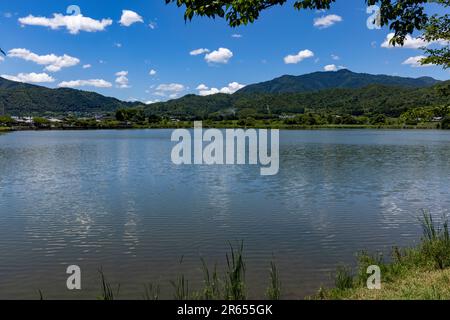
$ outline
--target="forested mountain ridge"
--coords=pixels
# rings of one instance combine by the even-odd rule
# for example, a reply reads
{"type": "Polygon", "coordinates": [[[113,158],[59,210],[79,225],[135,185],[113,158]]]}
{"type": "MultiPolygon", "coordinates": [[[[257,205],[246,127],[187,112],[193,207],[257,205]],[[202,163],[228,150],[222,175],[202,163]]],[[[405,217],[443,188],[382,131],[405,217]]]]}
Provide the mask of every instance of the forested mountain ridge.
{"type": "Polygon", "coordinates": [[[94,113],[113,112],[118,109],[136,106],[135,103],[124,102],[115,98],[107,97],[97,93],[66,88],[51,89],[46,87],[11,81],[0,77],[0,113],[15,115],[35,115],[47,113],[94,113]]]}
{"type": "Polygon", "coordinates": [[[297,93],[317,91],[336,88],[356,89],[375,84],[391,86],[414,87],[425,87],[437,84],[439,81],[430,77],[408,78],[396,76],[380,75],[374,75],[363,73],[355,73],[345,69],[334,72],[317,72],[298,76],[286,75],[269,81],[247,86],[240,90],[239,93],[297,93]]]}
{"type": "Polygon", "coordinates": [[[220,94],[203,97],[192,95],[188,95],[182,98],[162,103],[153,104],[145,107],[146,113],[161,116],[173,116],[188,119],[195,118],[210,119],[243,118],[249,117],[256,118],[268,118],[285,114],[300,114],[309,112],[318,113],[330,113],[338,115],[369,115],[382,114],[392,117],[397,117],[411,108],[450,105],[450,95],[442,93],[444,88],[450,88],[450,80],[430,87],[418,88],[391,86],[373,84],[359,89],[330,89],[316,92],[298,93],[256,93],[246,94],[241,92],[233,95],[220,94]]]}
{"type": "Polygon", "coordinates": [[[449,95],[441,94],[438,88],[450,87],[450,82],[443,82],[427,77],[414,79],[381,75],[358,74],[347,70],[341,70],[336,72],[318,72],[301,76],[284,76],[262,84],[250,85],[232,95],[222,94],[199,96],[190,94],[178,99],[148,105],[138,102],[126,102],[92,92],[66,88],[51,89],[46,87],[16,82],[0,78],[0,113],[12,115],[34,115],[75,113],[86,114],[112,113],[119,109],[138,108],[143,109],[147,115],[153,115],[161,117],[173,117],[186,120],[197,119],[258,118],[276,117],[285,114],[299,114],[307,112],[359,115],[383,114],[395,117],[412,108],[433,106],[450,105],[449,95]]]}

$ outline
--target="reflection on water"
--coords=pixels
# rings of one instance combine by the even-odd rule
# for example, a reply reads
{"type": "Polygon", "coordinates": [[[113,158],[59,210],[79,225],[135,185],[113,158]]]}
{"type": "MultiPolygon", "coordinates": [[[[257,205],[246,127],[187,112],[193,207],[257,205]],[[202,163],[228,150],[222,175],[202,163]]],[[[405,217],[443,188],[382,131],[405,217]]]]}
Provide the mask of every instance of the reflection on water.
{"type": "Polygon", "coordinates": [[[250,294],[260,296],[267,285],[268,264],[274,254],[281,273],[286,297],[296,298],[313,293],[319,286],[330,282],[330,274],[340,262],[352,263],[356,252],[363,249],[388,251],[392,245],[410,245],[417,239],[420,231],[416,222],[420,209],[427,209],[435,214],[450,213],[450,133],[442,131],[287,131],[280,133],[280,173],[276,176],[260,176],[259,168],[252,166],[173,166],[170,160],[170,130],[137,131],[33,132],[17,132],[0,136],[0,298],[37,298],[36,290],[41,289],[48,298],[96,298],[99,292],[98,268],[102,266],[109,279],[121,284],[122,298],[140,298],[145,283],[158,282],[165,288],[163,295],[171,297],[169,281],[182,271],[193,283],[201,281],[200,256],[210,263],[223,263],[228,241],[245,240],[250,294]],[[71,293],[65,289],[65,267],[77,263],[82,269],[83,291],[71,293]],[[185,259],[181,266],[178,262],[182,255],[185,259]]]}

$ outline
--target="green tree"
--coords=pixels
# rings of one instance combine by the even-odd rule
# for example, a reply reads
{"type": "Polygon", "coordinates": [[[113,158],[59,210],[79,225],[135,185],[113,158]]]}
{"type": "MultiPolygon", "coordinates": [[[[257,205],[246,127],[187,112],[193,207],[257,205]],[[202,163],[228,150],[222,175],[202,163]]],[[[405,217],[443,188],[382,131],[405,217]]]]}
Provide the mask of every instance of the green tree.
{"type": "Polygon", "coordinates": [[[450,129],[450,116],[448,116],[444,118],[441,123],[441,129],[448,130],[450,129]]]}
{"type": "Polygon", "coordinates": [[[44,128],[50,126],[50,121],[44,118],[40,117],[36,117],[32,119],[36,127],[40,128],[44,128]]]}
{"type": "Polygon", "coordinates": [[[13,125],[15,122],[16,121],[9,116],[0,116],[0,125],[4,125],[9,126],[13,125]]]}
{"type": "MultiPolygon", "coordinates": [[[[450,0],[364,0],[367,5],[380,5],[379,23],[383,26],[388,26],[394,33],[394,37],[390,40],[393,45],[403,45],[406,36],[416,31],[425,31],[425,38],[432,40],[448,39],[448,34],[449,26],[448,15],[440,16],[436,15],[430,18],[425,11],[425,4],[432,2],[442,5],[445,7],[449,6],[450,0]]],[[[170,0],[165,0],[166,4],[175,2],[177,6],[185,8],[185,20],[192,20],[194,16],[205,16],[211,18],[221,17],[225,19],[231,27],[235,27],[255,22],[259,17],[261,12],[275,6],[281,6],[286,4],[288,0],[170,0]]],[[[309,9],[319,10],[326,9],[330,9],[332,4],[337,0],[296,0],[293,4],[294,8],[298,10],[309,9]]],[[[431,63],[441,65],[448,68],[449,62],[449,50],[448,46],[441,49],[426,50],[429,56],[423,63],[431,63]]]]}
{"type": "MultiPolygon", "coordinates": [[[[450,14],[446,14],[442,16],[437,15],[433,15],[429,20],[425,28],[424,36],[423,36],[426,41],[431,42],[440,41],[441,43],[446,41],[448,45],[445,45],[440,48],[435,48],[431,49],[423,48],[428,56],[420,62],[423,64],[429,64],[442,65],[444,69],[450,68],[450,48],[448,44],[450,41],[450,14]]],[[[436,0],[445,7],[450,7],[450,0],[436,0]]]]}

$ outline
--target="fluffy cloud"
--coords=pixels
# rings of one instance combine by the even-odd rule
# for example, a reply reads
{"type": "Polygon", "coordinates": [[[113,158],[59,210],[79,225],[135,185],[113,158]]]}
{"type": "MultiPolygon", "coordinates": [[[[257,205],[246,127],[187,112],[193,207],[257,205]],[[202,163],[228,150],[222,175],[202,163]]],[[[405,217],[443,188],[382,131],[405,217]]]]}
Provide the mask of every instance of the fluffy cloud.
{"type": "Polygon", "coordinates": [[[160,84],[160,85],[156,87],[156,90],[155,95],[162,96],[169,96],[170,98],[174,98],[176,97],[182,92],[186,89],[184,85],[176,83],[171,83],[169,84],[160,84]]]}
{"type": "Polygon", "coordinates": [[[84,69],[88,69],[92,67],[92,65],[90,64],[86,64],[81,67],[84,69]]]}
{"type": "Polygon", "coordinates": [[[190,52],[190,54],[191,56],[195,56],[208,53],[210,52],[210,50],[205,48],[199,48],[201,49],[197,49],[190,52]]]}
{"type": "Polygon", "coordinates": [[[346,69],[346,67],[342,65],[337,66],[334,64],[329,64],[331,65],[327,65],[324,67],[324,71],[329,71],[327,72],[333,71],[337,71],[342,69],[346,69]]]}
{"type": "Polygon", "coordinates": [[[220,89],[216,88],[210,88],[204,84],[200,84],[196,89],[199,91],[199,95],[202,96],[206,96],[221,93],[228,94],[232,94],[246,86],[241,84],[237,82],[233,82],[228,84],[229,85],[220,89]]]}
{"type": "Polygon", "coordinates": [[[233,38],[237,38],[238,39],[244,37],[240,34],[232,34],[231,38],[232,37],[233,38]]]}
{"type": "MultiPolygon", "coordinates": [[[[419,37],[416,38],[409,35],[407,35],[404,41],[404,42],[403,46],[396,45],[395,47],[403,48],[416,49],[430,45],[430,43],[426,41],[419,37]]],[[[390,42],[394,36],[396,34],[392,33],[389,33],[386,37],[385,41],[381,44],[381,47],[386,48],[394,48],[394,47],[390,42]]]]}
{"type": "Polygon", "coordinates": [[[91,79],[89,80],[79,80],[65,81],[58,84],[58,87],[65,88],[71,88],[88,86],[100,88],[108,88],[112,87],[112,84],[102,79],[91,79]]]}
{"type": "Polygon", "coordinates": [[[19,22],[23,25],[39,26],[48,27],[54,30],[62,28],[66,28],[71,34],[77,34],[81,31],[90,32],[104,31],[108,26],[112,25],[113,21],[109,19],[96,20],[89,17],[86,17],[81,14],[77,15],[70,15],[54,14],[53,18],[41,17],[36,17],[32,15],[26,16],[28,17],[19,18],[19,22]]]}
{"type": "Polygon", "coordinates": [[[121,18],[119,22],[122,26],[128,27],[135,23],[142,23],[144,22],[142,17],[140,15],[133,11],[129,10],[124,10],[123,9],[121,18]]]}
{"type": "Polygon", "coordinates": [[[411,57],[405,60],[402,64],[405,65],[410,65],[410,66],[415,68],[424,67],[429,67],[433,65],[431,64],[421,64],[421,60],[422,60],[427,57],[421,55],[419,56],[411,57]]]}
{"type": "Polygon", "coordinates": [[[285,65],[286,64],[296,64],[304,60],[305,59],[314,57],[314,53],[310,50],[302,50],[304,51],[300,51],[298,54],[294,55],[289,55],[284,58],[285,65]]]}
{"type": "Polygon", "coordinates": [[[116,78],[115,82],[116,82],[118,88],[124,89],[126,88],[130,88],[129,84],[129,80],[127,77],[128,75],[128,71],[120,71],[115,74],[117,78],[116,78]]]}
{"type": "Polygon", "coordinates": [[[233,56],[233,52],[226,48],[219,48],[219,49],[205,55],[205,60],[209,63],[218,63],[225,64],[229,62],[229,61],[233,56]]]}
{"type": "Polygon", "coordinates": [[[196,89],[197,90],[207,90],[210,88],[204,84],[200,84],[196,89]]]}
{"type": "Polygon", "coordinates": [[[319,18],[314,19],[314,26],[321,29],[330,27],[336,23],[343,21],[342,17],[334,14],[330,15],[323,16],[319,18]]]}
{"type": "Polygon", "coordinates": [[[80,61],[78,58],[72,57],[65,54],[62,56],[58,56],[54,54],[42,55],[38,55],[26,49],[20,48],[16,49],[13,49],[8,52],[9,57],[19,58],[27,61],[31,61],[40,65],[44,65],[46,66],[45,70],[51,72],[57,72],[64,68],[71,67],[77,65],[80,61]]]}
{"type": "Polygon", "coordinates": [[[157,71],[153,69],[152,68],[149,72],[150,77],[151,76],[155,76],[157,73],[157,71]]]}
{"type": "Polygon", "coordinates": [[[55,81],[55,79],[47,74],[45,73],[20,73],[16,76],[8,75],[1,75],[1,78],[2,77],[9,80],[18,82],[35,83],[50,83],[55,81]]]}
{"type": "Polygon", "coordinates": [[[337,71],[338,69],[338,67],[334,64],[329,64],[331,65],[326,65],[324,68],[325,71],[337,71]]]}

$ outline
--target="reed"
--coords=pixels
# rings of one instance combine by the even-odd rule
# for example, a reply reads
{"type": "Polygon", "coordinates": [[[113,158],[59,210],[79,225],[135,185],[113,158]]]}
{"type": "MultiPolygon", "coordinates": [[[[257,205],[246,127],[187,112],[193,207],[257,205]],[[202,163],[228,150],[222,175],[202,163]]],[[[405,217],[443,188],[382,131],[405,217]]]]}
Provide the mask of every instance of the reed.
{"type": "Polygon", "coordinates": [[[160,297],[160,286],[158,285],[155,286],[151,283],[144,285],[144,292],[143,296],[144,300],[153,301],[158,301],[160,297]]]}
{"type": "Polygon", "coordinates": [[[204,287],[202,291],[201,298],[204,300],[217,300],[221,299],[223,295],[221,291],[221,285],[219,277],[217,270],[217,264],[215,264],[214,268],[211,274],[205,260],[202,257],[201,261],[202,263],[202,267],[204,278],[204,287]]]}
{"type": "Polygon", "coordinates": [[[108,282],[102,268],[100,268],[99,271],[101,282],[101,290],[102,290],[100,298],[102,300],[115,300],[115,298],[119,295],[120,287],[120,283],[118,286],[116,291],[114,292],[113,288],[112,290],[112,285],[108,282]]]}
{"type": "Polygon", "coordinates": [[[352,289],[353,285],[353,277],[351,268],[343,265],[342,265],[337,268],[335,275],[334,282],[335,280],[335,287],[340,290],[352,289]]]}
{"type": "MultiPolygon", "coordinates": [[[[180,274],[175,281],[170,281],[171,284],[174,290],[174,299],[177,300],[189,300],[190,298],[189,283],[186,279],[184,275],[185,274],[180,274]]],[[[183,264],[184,256],[182,256],[179,262],[180,266],[183,264]]]]}
{"type": "Polygon", "coordinates": [[[230,249],[230,253],[226,255],[227,267],[225,283],[225,300],[246,300],[247,296],[246,291],[245,279],[246,267],[243,256],[244,245],[242,241],[240,245],[236,250],[231,243],[229,243],[230,249]]]}
{"type": "Polygon", "coordinates": [[[270,300],[280,300],[281,298],[281,283],[278,270],[274,261],[271,261],[270,268],[270,284],[267,290],[267,298],[270,300]]]}

